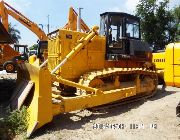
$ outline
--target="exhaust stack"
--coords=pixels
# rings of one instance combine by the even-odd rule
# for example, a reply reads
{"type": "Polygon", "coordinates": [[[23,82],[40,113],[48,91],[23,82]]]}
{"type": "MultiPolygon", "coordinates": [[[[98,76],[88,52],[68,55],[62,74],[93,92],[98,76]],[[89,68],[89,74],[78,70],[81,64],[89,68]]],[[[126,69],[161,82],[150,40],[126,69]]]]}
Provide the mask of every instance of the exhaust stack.
{"type": "Polygon", "coordinates": [[[79,7],[78,10],[79,10],[78,13],[77,26],[77,31],[80,32],[81,32],[81,10],[84,8],[79,7]]]}

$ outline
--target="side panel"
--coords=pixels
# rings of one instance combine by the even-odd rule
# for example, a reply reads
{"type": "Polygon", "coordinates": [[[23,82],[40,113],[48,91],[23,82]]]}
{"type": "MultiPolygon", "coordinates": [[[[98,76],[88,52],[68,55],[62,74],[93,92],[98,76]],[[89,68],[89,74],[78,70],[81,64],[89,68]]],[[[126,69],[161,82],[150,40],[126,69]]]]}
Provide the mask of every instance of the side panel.
{"type": "Polygon", "coordinates": [[[175,87],[180,87],[180,77],[174,77],[174,83],[175,87]]]}
{"type": "MultiPolygon", "coordinates": [[[[175,43],[174,50],[174,64],[176,65],[180,65],[180,43],[175,43]]],[[[179,72],[180,74],[180,71],[179,72]]]]}
{"type": "Polygon", "coordinates": [[[153,63],[155,63],[157,69],[164,69],[165,67],[165,52],[162,52],[158,53],[153,53],[153,63]]]}
{"type": "MultiPolygon", "coordinates": [[[[51,38],[48,42],[48,67],[51,72],[66,56],[77,44],[77,40],[78,40],[83,37],[87,35],[86,34],[75,32],[70,31],[66,30],[59,30],[59,36],[58,34],[55,38],[51,38]]],[[[75,79],[73,78],[77,77],[77,70],[78,72],[81,70],[87,69],[87,49],[85,49],[82,51],[73,58],[73,61],[69,61],[60,68],[59,71],[56,72],[57,75],[61,75],[63,78],[70,79],[75,79]]]]}
{"type": "Polygon", "coordinates": [[[166,84],[166,85],[171,86],[175,86],[180,87],[180,43],[172,43],[168,45],[166,49],[166,53],[165,57],[166,59],[165,66],[164,77],[166,84]]]}
{"type": "Polygon", "coordinates": [[[174,65],[174,77],[180,77],[180,65],[176,65],[178,64],[174,65]]]}
{"type": "Polygon", "coordinates": [[[95,37],[93,42],[92,42],[87,46],[88,54],[88,69],[92,70],[103,69],[105,64],[104,65],[105,61],[105,42],[104,38],[100,37],[95,37]]]}
{"type": "MultiPolygon", "coordinates": [[[[59,70],[59,71],[55,73],[57,74],[68,80],[74,80],[72,81],[79,79],[80,76],[89,71],[95,70],[102,69],[104,68],[105,54],[105,39],[104,37],[96,36],[82,49],[81,50],[78,54],[71,59],[66,62],[59,70]]],[[[54,38],[50,39],[48,43],[49,43],[48,50],[48,67],[51,72],[55,67],[57,65],[78,45],[81,41],[80,41],[82,37],[85,37],[89,34],[85,33],[78,32],[66,30],[59,30],[59,35],[54,38]]]]}
{"type": "Polygon", "coordinates": [[[166,57],[165,63],[164,78],[165,82],[167,86],[174,86],[174,67],[173,63],[174,65],[174,59],[173,61],[174,55],[174,44],[173,43],[169,44],[166,48],[165,59],[166,57]]]}
{"type": "Polygon", "coordinates": [[[180,87],[180,43],[176,43],[174,47],[174,83],[176,87],[180,87]]]}

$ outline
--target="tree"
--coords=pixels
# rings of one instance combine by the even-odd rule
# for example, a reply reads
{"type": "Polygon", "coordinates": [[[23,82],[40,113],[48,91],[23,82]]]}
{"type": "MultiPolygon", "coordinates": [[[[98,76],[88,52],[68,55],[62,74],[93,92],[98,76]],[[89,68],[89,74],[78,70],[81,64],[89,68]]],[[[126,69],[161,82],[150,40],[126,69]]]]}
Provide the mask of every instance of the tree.
{"type": "Polygon", "coordinates": [[[164,46],[170,42],[174,42],[177,37],[178,33],[178,25],[179,23],[176,17],[175,19],[175,16],[177,16],[179,11],[179,7],[178,7],[173,10],[169,10],[168,3],[169,5],[169,0],[164,0],[160,2],[157,1],[159,0],[140,0],[139,3],[136,8],[136,15],[140,17],[141,19],[142,38],[151,45],[154,45],[155,49],[162,49],[166,47],[164,46]]]}
{"type": "Polygon", "coordinates": [[[13,40],[17,43],[19,43],[19,39],[21,39],[20,32],[19,30],[15,29],[15,25],[13,26],[12,26],[11,22],[8,27],[8,31],[13,40]]]}
{"type": "Polygon", "coordinates": [[[28,48],[31,50],[37,50],[38,46],[38,44],[35,44],[30,47],[28,48]]]}
{"type": "Polygon", "coordinates": [[[180,41],[180,6],[176,7],[175,7],[173,11],[173,16],[174,14],[175,21],[177,24],[177,29],[178,27],[176,34],[175,40],[180,41]]]}

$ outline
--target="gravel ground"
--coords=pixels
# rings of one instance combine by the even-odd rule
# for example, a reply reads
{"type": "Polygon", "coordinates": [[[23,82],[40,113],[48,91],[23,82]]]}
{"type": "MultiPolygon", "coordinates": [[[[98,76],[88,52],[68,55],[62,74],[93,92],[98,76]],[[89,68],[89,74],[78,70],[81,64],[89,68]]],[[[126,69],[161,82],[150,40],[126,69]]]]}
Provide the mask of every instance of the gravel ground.
{"type": "Polygon", "coordinates": [[[54,140],[60,139],[67,140],[81,139],[113,140],[134,140],[132,139],[141,140],[151,140],[155,139],[162,140],[176,140],[180,139],[180,120],[176,116],[176,107],[180,99],[180,89],[177,88],[167,87],[165,92],[160,90],[160,86],[156,96],[147,100],[137,102],[116,107],[109,109],[102,110],[98,112],[93,112],[86,110],[73,112],[65,114],[61,114],[54,118],[53,122],[47,125],[41,129],[36,132],[33,139],[37,140],[41,140],[45,139],[54,140]]]}
{"type": "MultiPolygon", "coordinates": [[[[180,118],[176,118],[176,107],[180,99],[180,88],[167,87],[166,91],[162,91],[160,86],[157,94],[152,98],[145,100],[115,107],[110,109],[103,109],[97,112],[93,112],[88,110],[78,111],[57,115],[52,122],[46,125],[42,128],[36,131],[32,139],[37,140],[45,140],[47,139],[52,140],[56,140],[60,139],[67,140],[65,139],[72,140],[76,139],[80,140],[82,139],[112,140],[130,140],[134,139],[139,140],[150,140],[154,139],[163,140],[180,140],[180,118]]],[[[7,82],[10,87],[13,87],[16,74],[12,74],[0,73],[0,81],[1,95],[2,93],[2,85],[4,86],[6,91],[7,87],[1,82],[7,81],[1,79],[9,79],[10,84],[7,82]]],[[[18,136],[14,139],[22,139],[21,136],[18,136]]]]}

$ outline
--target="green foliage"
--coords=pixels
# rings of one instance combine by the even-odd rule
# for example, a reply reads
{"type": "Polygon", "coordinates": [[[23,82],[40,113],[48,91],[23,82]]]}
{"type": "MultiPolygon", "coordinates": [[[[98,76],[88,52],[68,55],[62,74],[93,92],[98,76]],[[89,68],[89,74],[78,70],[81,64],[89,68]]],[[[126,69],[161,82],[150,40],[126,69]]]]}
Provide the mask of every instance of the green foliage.
{"type": "Polygon", "coordinates": [[[136,8],[136,15],[140,17],[141,18],[141,22],[142,36],[145,41],[152,45],[155,45],[156,49],[161,49],[165,47],[165,45],[169,43],[170,42],[174,42],[176,39],[178,34],[179,14],[179,7],[174,8],[174,10],[169,10],[168,3],[169,5],[169,0],[164,0],[160,2],[157,1],[159,0],[140,0],[140,1],[136,8]]]}
{"type": "Polygon", "coordinates": [[[0,139],[13,139],[14,135],[14,132],[13,134],[12,130],[10,130],[3,119],[1,119],[0,122],[0,139]]]}
{"type": "Polygon", "coordinates": [[[27,126],[28,122],[27,117],[27,111],[26,107],[24,107],[19,111],[20,110],[15,110],[11,112],[9,116],[5,119],[5,121],[9,127],[9,128],[15,132],[15,134],[18,134],[22,132],[27,130],[27,126]]]}
{"type": "Polygon", "coordinates": [[[37,50],[38,46],[38,44],[35,44],[30,47],[28,48],[31,50],[37,50]]]}
{"type": "Polygon", "coordinates": [[[0,139],[9,139],[15,137],[13,136],[24,132],[27,130],[28,122],[28,115],[27,108],[25,107],[21,107],[23,108],[19,111],[20,110],[15,110],[11,112],[10,111],[10,115],[4,119],[1,119],[0,122],[0,139]]]}
{"type": "Polygon", "coordinates": [[[175,7],[173,11],[174,19],[176,21],[178,30],[177,30],[175,39],[178,41],[180,41],[180,6],[176,7],[175,7]]]}
{"type": "Polygon", "coordinates": [[[8,29],[8,31],[13,40],[17,43],[19,42],[19,39],[21,39],[20,32],[19,30],[15,29],[15,24],[13,27],[11,23],[10,22],[8,29]]]}

